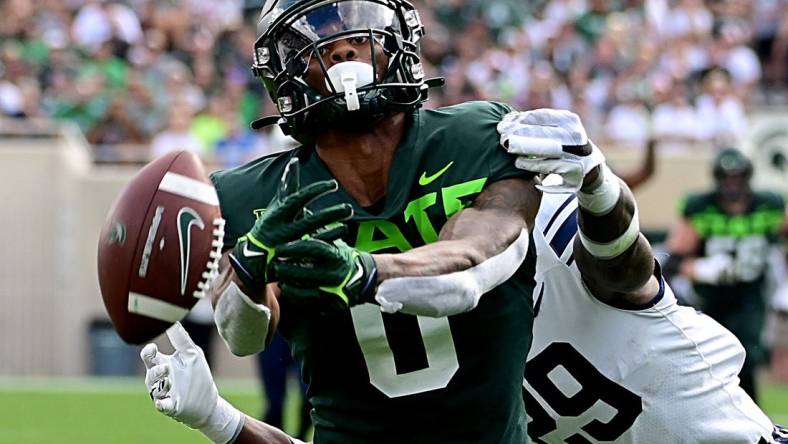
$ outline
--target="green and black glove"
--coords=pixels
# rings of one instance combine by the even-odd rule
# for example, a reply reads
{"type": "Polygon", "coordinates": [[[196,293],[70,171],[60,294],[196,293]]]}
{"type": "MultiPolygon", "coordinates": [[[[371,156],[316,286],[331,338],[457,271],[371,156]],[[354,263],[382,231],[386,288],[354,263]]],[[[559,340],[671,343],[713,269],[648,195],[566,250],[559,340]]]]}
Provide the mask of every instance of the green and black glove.
{"type": "MultiPolygon", "coordinates": [[[[325,232],[325,227],[349,219],[353,215],[352,206],[345,204],[335,205],[314,213],[305,211],[307,205],[324,195],[337,191],[338,185],[335,180],[317,182],[300,189],[298,183],[298,159],[293,159],[288,165],[282,177],[282,182],[276,196],[262,215],[247,234],[239,239],[229,257],[232,265],[245,286],[249,288],[260,288],[275,280],[270,265],[277,254],[280,246],[306,237],[321,229],[325,232]]],[[[336,228],[327,232],[330,237],[333,232],[341,232],[336,228]]]]}
{"type": "Polygon", "coordinates": [[[377,284],[377,267],[372,255],[349,246],[341,240],[330,239],[338,230],[330,235],[324,235],[319,239],[315,238],[299,240],[280,247],[278,251],[278,258],[273,264],[283,295],[308,301],[332,295],[338,297],[342,306],[346,307],[374,301],[377,284]]]}

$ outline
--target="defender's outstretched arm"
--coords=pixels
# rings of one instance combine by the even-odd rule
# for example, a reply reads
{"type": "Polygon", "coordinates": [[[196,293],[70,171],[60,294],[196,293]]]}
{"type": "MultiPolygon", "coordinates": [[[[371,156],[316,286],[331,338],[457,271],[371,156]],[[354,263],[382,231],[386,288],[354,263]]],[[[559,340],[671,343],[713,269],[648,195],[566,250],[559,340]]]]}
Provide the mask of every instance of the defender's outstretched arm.
{"type": "Polygon", "coordinates": [[[546,175],[555,174],[564,179],[561,185],[539,185],[543,191],[553,193],[576,192],[579,205],[579,231],[574,243],[574,255],[579,269],[586,284],[596,297],[606,302],[622,301],[638,305],[649,302],[658,293],[659,283],[654,276],[654,258],[649,243],[640,233],[636,202],[628,186],[606,166],[604,155],[588,138],[579,116],[566,110],[539,109],[531,111],[509,113],[498,126],[503,147],[509,152],[519,156],[515,163],[518,168],[546,175]]]}
{"type": "Polygon", "coordinates": [[[604,165],[597,167],[587,176],[583,187],[577,195],[579,204],[578,221],[579,231],[574,243],[574,254],[585,283],[598,299],[608,302],[624,302],[635,305],[643,305],[652,300],[658,291],[660,285],[654,275],[654,257],[650,244],[640,232],[637,211],[637,204],[628,186],[604,165]]]}

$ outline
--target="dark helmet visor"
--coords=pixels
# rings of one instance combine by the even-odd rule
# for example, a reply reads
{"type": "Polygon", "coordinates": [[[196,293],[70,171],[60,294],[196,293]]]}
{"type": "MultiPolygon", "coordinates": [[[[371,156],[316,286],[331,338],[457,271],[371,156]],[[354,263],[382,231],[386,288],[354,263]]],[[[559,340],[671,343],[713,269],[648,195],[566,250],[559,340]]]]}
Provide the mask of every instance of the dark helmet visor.
{"type": "Polygon", "coordinates": [[[365,35],[370,29],[400,33],[399,21],[394,10],[382,4],[363,0],[347,0],[323,4],[305,11],[283,26],[277,38],[277,50],[281,60],[287,61],[313,43],[328,39],[337,34],[342,33],[344,37],[350,32],[357,30],[365,35]]]}

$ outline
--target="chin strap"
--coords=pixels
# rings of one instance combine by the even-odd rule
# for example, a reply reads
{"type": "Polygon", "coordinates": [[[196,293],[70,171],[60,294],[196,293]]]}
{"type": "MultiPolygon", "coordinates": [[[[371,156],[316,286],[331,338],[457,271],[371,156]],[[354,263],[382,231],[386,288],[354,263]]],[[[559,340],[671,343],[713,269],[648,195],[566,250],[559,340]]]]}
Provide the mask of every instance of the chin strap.
{"type": "MultiPolygon", "coordinates": [[[[272,125],[279,125],[283,130],[286,135],[291,135],[285,118],[280,115],[273,115],[264,117],[253,121],[249,126],[254,130],[259,130],[272,125]]],[[[390,103],[383,104],[379,102],[373,105],[372,113],[377,116],[371,120],[379,120],[385,116],[384,108],[388,108],[388,112],[395,112],[404,111],[412,107],[412,105],[404,106],[399,106],[395,103],[390,103]]],[[[443,87],[446,82],[445,78],[441,77],[426,79],[421,89],[421,95],[427,96],[429,89],[443,87]]],[[[331,121],[331,116],[324,116],[323,121],[331,121]]],[[[356,118],[353,123],[357,124],[360,122],[356,118]]],[[[346,105],[342,104],[341,107],[346,110],[346,105]]]]}
{"type": "Polygon", "coordinates": [[[442,77],[437,77],[435,78],[431,78],[424,81],[424,85],[429,89],[434,88],[439,88],[445,86],[446,82],[446,79],[442,77]]]}

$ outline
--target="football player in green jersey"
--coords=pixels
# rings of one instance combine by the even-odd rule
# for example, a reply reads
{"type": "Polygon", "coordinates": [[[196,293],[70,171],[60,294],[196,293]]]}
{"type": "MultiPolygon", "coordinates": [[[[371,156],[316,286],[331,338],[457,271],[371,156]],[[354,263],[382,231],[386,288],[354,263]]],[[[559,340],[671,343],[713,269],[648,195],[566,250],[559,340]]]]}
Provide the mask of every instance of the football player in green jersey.
{"type": "Polygon", "coordinates": [[[739,151],[729,148],[719,152],[714,161],[713,172],[716,186],[714,191],[688,195],[682,203],[682,219],[671,231],[668,240],[668,248],[672,255],[670,266],[692,281],[704,312],[734,333],[746,349],[746,360],[740,373],[741,385],[752,398],[756,399],[755,374],[756,366],[766,358],[761,339],[766,310],[764,287],[770,249],[778,239],[778,234],[784,222],[785,206],[783,199],[778,194],[751,190],[750,183],[753,171],[750,161],[739,151]]]}
{"type": "MultiPolygon", "coordinates": [[[[267,0],[259,22],[254,68],[279,108],[280,115],[254,124],[276,123],[303,145],[293,150],[212,175],[226,223],[221,273],[211,288],[219,332],[233,353],[244,356],[261,350],[275,328],[288,340],[308,385],[316,443],[525,443],[527,438],[521,387],[533,319],[534,256],[529,234],[540,199],[533,172],[559,174],[577,191],[582,183],[589,212],[580,223],[599,226],[586,230],[578,263],[601,281],[589,285],[610,290],[612,298],[623,292],[656,293],[650,249],[639,233],[632,197],[613,174],[603,172],[577,116],[563,112],[512,113],[511,107],[491,102],[474,102],[436,110],[420,109],[433,82],[425,80],[417,45],[424,31],[418,12],[406,0],[267,0]],[[499,148],[502,134],[506,145],[534,172],[515,167],[515,156],[499,148]],[[602,283],[601,275],[618,276],[602,283]]],[[[183,418],[164,388],[151,394],[158,408],[220,442],[266,442],[262,433],[266,428],[218,401],[207,417],[183,418]],[[207,426],[213,417],[234,419],[217,427],[207,426]]],[[[150,367],[150,384],[174,380],[150,367]]]]}
{"type": "MultiPolygon", "coordinates": [[[[514,158],[499,148],[498,124],[512,108],[497,103],[475,102],[438,110],[420,109],[431,83],[425,80],[417,45],[424,31],[417,11],[404,0],[350,0],[331,2],[312,0],[270,0],[265,3],[258,27],[254,68],[279,108],[280,116],[257,124],[275,122],[303,145],[289,152],[268,157],[213,175],[226,224],[224,267],[213,289],[218,329],[231,351],[242,356],[260,351],[275,328],[288,340],[308,387],[316,443],[426,442],[433,443],[522,443],[527,441],[520,387],[531,336],[534,257],[529,254],[529,230],[541,197],[533,182],[534,174],[515,168],[514,158]]],[[[252,426],[243,428],[239,440],[255,435],[252,426]]]]}

